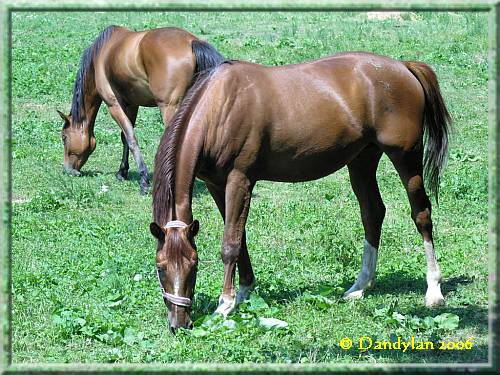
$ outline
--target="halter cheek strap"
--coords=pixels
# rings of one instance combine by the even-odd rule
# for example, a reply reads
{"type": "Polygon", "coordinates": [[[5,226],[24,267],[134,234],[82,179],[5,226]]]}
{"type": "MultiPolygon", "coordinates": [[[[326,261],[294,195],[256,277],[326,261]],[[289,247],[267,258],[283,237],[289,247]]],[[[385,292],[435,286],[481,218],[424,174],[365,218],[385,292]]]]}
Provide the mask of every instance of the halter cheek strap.
{"type": "Polygon", "coordinates": [[[157,276],[159,284],[163,297],[164,298],[171,303],[175,305],[187,307],[191,307],[192,303],[191,299],[166,292],[161,283],[161,282],[158,269],[157,270],[157,276]]]}

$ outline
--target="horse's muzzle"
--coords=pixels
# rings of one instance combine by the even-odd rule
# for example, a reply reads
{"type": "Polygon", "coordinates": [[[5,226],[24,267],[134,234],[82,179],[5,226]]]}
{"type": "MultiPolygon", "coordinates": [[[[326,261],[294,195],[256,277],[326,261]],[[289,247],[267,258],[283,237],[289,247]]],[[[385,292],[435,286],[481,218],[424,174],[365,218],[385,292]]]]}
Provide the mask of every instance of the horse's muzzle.
{"type": "Polygon", "coordinates": [[[66,174],[67,173],[72,176],[81,176],[81,172],[67,165],[64,165],[63,170],[66,174]]]}
{"type": "MultiPolygon", "coordinates": [[[[189,315],[185,312],[172,313],[172,311],[169,311],[167,315],[168,315],[168,319],[169,327],[171,333],[175,334],[176,332],[179,328],[192,329],[193,327],[193,323],[189,315]]],[[[176,306],[174,306],[173,309],[176,309],[176,306]]]]}
{"type": "Polygon", "coordinates": [[[182,325],[179,325],[172,322],[169,323],[170,332],[175,335],[175,334],[179,328],[193,329],[193,323],[190,319],[186,324],[182,325]]]}
{"type": "Polygon", "coordinates": [[[169,325],[170,332],[175,335],[177,330],[180,328],[193,329],[193,322],[191,321],[189,321],[186,325],[182,326],[176,326],[172,324],[169,325]]]}

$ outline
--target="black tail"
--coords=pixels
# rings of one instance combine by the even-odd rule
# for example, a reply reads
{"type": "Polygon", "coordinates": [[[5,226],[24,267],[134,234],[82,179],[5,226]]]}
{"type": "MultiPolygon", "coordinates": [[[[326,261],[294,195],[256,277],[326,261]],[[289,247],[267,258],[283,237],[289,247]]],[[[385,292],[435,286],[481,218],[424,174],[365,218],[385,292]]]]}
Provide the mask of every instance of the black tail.
{"type": "Polygon", "coordinates": [[[196,39],[192,41],[192,50],[196,58],[195,77],[201,72],[208,69],[211,69],[221,64],[225,59],[213,46],[206,42],[201,40],[196,39]]]}
{"type": "Polygon", "coordinates": [[[426,143],[424,158],[424,178],[427,183],[429,190],[438,201],[439,184],[441,175],[447,159],[450,130],[451,128],[451,118],[448,112],[441,94],[436,76],[432,69],[425,63],[410,61],[403,62],[419,81],[424,91],[425,100],[424,126],[426,143]]]}

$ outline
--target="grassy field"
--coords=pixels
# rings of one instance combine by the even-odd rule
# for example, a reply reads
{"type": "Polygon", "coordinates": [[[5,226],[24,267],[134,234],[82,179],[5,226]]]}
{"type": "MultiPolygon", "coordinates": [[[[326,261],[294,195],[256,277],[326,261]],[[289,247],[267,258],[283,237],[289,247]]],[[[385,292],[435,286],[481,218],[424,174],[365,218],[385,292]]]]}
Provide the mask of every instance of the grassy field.
{"type": "MultiPolygon", "coordinates": [[[[18,12],[12,16],[12,203],[12,293],[13,359],[14,363],[67,362],[180,362],[377,363],[426,362],[453,363],[487,362],[488,268],[487,239],[488,195],[487,138],[487,14],[467,13],[404,13],[387,18],[360,13],[232,13],[18,12]],[[197,239],[200,261],[194,309],[198,327],[193,331],[183,331],[175,337],[168,333],[165,310],[155,275],[155,241],[147,229],[152,217],[151,196],[139,197],[137,169],[131,158],[131,181],[118,182],[114,175],[119,166],[122,148],[119,129],[103,107],[96,121],[97,149],[84,167],[84,177],[74,178],[62,174],[63,147],[60,137],[61,121],[55,109],[69,112],[73,84],[81,54],[101,30],[112,23],[138,30],[164,26],[180,26],[209,41],[228,57],[272,65],[300,62],[347,50],[370,51],[400,59],[425,61],[435,69],[455,127],[448,166],[442,181],[440,203],[433,211],[437,255],[444,277],[443,292],[448,304],[435,310],[424,307],[426,263],[421,239],[411,221],[409,204],[396,172],[384,155],[378,172],[379,184],[388,211],[383,226],[376,287],[361,300],[345,303],[340,297],[356,278],[361,262],[363,233],[358,206],[344,169],[324,179],[301,184],[257,183],[247,226],[248,244],[258,283],[253,299],[225,325],[203,316],[212,314],[221,290],[223,269],[219,253],[223,224],[212,199],[201,181],[196,184],[193,213],[202,226],[197,239]],[[394,338],[462,341],[471,338],[474,345],[468,350],[389,351],[341,349],[338,344],[344,336],[356,340],[363,335],[386,341],[394,338]],[[287,328],[268,329],[257,324],[259,316],[286,321],[287,328]]],[[[137,137],[150,170],[163,127],[157,108],[139,110],[137,137]]]]}

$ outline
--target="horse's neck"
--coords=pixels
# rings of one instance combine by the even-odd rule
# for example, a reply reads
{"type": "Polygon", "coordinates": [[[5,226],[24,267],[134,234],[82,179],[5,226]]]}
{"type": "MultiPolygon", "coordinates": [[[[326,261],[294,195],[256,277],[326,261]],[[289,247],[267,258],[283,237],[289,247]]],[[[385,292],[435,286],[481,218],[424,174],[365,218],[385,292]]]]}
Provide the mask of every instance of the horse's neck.
{"type": "Polygon", "coordinates": [[[96,117],[100,107],[102,100],[97,90],[95,82],[95,74],[93,70],[89,72],[88,71],[85,83],[84,106],[85,110],[85,115],[86,119],[84,128],[87,133],[93,134],[94,126],[96,117]]]}
{"type": "Polygon", "coordinates": [[[192,212],[192,195],[195,177],[196,177],[197,164],[202,149],[205,130],[202,126],[191,126],[188,124],[187,128],[184,132],[179,141],[176,160],[175,183],[175,219],[184,221],[186,223],[191,223],[193,219],[192,212]]]}

